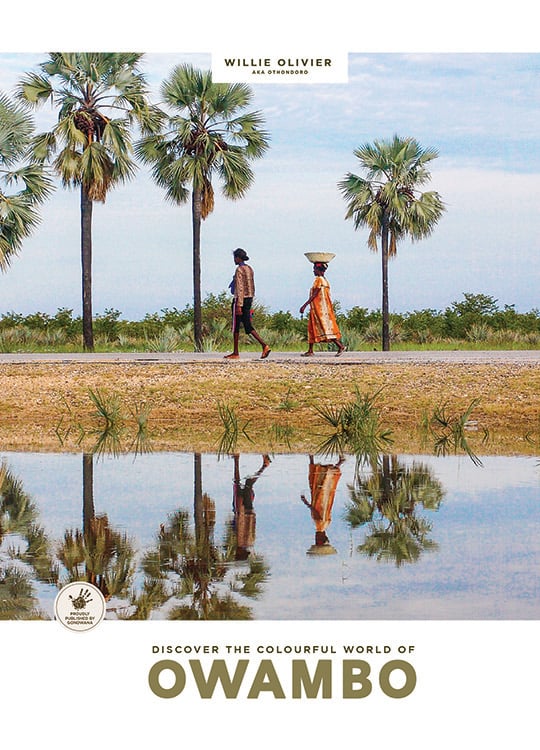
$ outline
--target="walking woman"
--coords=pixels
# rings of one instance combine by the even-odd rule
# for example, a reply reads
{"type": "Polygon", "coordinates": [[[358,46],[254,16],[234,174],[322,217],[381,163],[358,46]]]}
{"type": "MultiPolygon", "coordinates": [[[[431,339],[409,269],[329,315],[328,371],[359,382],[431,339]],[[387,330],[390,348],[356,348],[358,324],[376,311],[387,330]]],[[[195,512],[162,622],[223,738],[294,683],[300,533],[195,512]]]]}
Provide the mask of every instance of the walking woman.
{"type": "Polygon", "coordinates": [[[336,319],[330,295],[330,285],[324,274],[329,264],[316,261],[313,265],[313,270],[315,277],[308,300],[299,308],[302,315],[306,308],[310,307],[308,322],[308,350],[300,356],[314,356],[313,347],[315,343],[334,342],[338,349],[336,356],[340,356],[347,349],[341,342],[341,334],[336,319]]]}
{"type": "Polygon", "coordinates": [[[258,341],[262,349],[261,358],[266,359],[270,353],[271,349],[262,339],[254,328],[251,322],[253,297],[255,293],[254,276],[253,269],[247,264],[248,256],[244,249],[238,248],[233,253],[236,269],[234,277],[229,287],[233,295],[232,309],[233,345],[233,352],[225,356],[226,359],[239,359],[239,340],[240,326],[243,325],[246,334],[250,335],[258,341]]]}

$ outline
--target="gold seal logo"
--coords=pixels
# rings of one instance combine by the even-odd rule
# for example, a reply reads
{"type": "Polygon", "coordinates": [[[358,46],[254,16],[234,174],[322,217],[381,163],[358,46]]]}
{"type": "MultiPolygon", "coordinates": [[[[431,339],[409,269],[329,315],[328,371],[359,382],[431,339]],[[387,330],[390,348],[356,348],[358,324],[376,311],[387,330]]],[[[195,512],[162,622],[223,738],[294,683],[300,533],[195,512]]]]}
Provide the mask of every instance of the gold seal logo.
{"type": "Polygon", "coordinates": [[[97,626],[105,616],[106,608],[105,598],[99,589],[91,584],[83,582],[74,582],[64,586],[56,597],[54,607],[55,617],[68,629],[80,632],[89,630],[97,626]]]}

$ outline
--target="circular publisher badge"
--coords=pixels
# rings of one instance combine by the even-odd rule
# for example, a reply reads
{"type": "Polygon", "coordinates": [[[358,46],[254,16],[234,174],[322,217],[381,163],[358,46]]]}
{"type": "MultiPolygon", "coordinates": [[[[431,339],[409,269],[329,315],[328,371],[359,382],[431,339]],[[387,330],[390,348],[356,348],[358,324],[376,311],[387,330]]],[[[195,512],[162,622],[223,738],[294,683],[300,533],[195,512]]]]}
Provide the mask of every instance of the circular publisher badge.
{"type": "Polygon", "coordinates": [[[106,604],[104,596],[98,588],[91,584],[83,582],[74,582],[64,586],[56,597],[54,607],[55,616],[64,626],[73,631],[84,631],[92,629],[101,622],[105,615],[106,609],[106,604]]]}

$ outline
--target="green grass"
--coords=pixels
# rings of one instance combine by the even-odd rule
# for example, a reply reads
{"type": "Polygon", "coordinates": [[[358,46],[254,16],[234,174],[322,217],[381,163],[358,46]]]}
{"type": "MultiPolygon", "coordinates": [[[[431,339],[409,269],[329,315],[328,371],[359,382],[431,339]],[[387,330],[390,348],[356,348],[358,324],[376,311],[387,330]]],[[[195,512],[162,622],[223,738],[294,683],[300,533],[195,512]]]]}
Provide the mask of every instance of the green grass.
{"type": "MultiPolygon", "coordinates": [[[[518,337],[514,335],[506,339],[499,337],[495,340],[490,338],[480,341],[472,341],[465,339],[438,339],[428,342],[418,343],[414,341],[393,341],[390,348],[394,351],[475,351],[536,350],[540,349],[540,335],[537,340],[530,336],[518,337]]],[[[194,352],[192,340],[178,336],[174,337],[169,335],[165,340],[123,337],[119,340],[112,340],[98,337],[95,341],[95,353],[125,353],[194,352]]],[[[54,344],[44,342],[41,337],[29,335],[22,340],[13,340],[0,333],[0,353],[62,353],[71,354],[83,352],[82,342],[56,340],[54,344]]],[[[293,352],[304,352],[307,345],[306,341],[299,338],[293,341],[288,337],[281,337],[264,330],[259,331],[262,337],[267,340],[274,351],[293,352]]],[[[230,337],[224,335],[218,339],[212,339],[211,346],[204,347],[205,351],[225,352],[230,351],[232,344],[230,337]]],[[[351,343],[345,335],[350,351],[379,351],[382,347],[377,343],[371,343],[355,339],[351,343]]],[[[247,339],[241,339],[240,346],[242,351],[257,352],[261,349],[258,344],[247,339]]],[[[329,347],[320,344],[315,351],[325,351],[329,347]]]]}

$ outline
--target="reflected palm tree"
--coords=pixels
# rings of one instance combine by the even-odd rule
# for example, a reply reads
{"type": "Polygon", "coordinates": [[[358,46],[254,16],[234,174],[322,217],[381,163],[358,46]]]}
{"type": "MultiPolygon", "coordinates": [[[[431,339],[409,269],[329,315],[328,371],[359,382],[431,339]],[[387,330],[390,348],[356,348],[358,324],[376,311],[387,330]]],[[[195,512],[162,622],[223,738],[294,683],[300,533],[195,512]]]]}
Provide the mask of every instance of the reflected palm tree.
{"type": "MultiPolygon", "coordinates": [[[[90,451],[82,453],[83,499],[82,529],[67,530],[57,554],[66,569],[69,581],[85,580],[99,588],[106,600],[129,595],[135,572],[135,551],[128,536],[111,528],[107,514],[96,515],[94,500],[94,459],[107,455],[118,457],[122,451],[121,439],[124,429],[120,399],[114,394],[108,396],[98,392],[89,391],[90,397],[96,408],[96,414],[101,420],[100,426],[92,432],[96,439],[90,451]]],[[[147,428],[147,410],[140,409],[135,412],[138,429],[133,445],[135,456],[151,450],[147,428]]]]}
{"type": "Polygon", "coordinates": [[[433,525],[426,519],[418,515],[418,508],[434,511],[439,508],[444,496],[444,489],[429,467],[421,463],[413,462],[411,467],[407,467],[394,456],[383,455],[380,460],[372,464],[370,475],[364,476],[358,471],[353,484],[349,486],[350,501],[347,507],[345,519],[353,529],[368,524],[369,532],[364,541],[357,549],[363,555],[381,560],[392,561],[399,567],[405,563],[415,563],[424,552],[437,549],[437,545],[429,536],[433,525]]]}
{"type": "Polygon", "coordinates": [[[38,603],[31,575],[26,571],[21,569],[15,565],[0,567],[0,620],[44,620],[49,619],[46,614],[39,610],[38,603]]]}
{"type": "Polygon", "coordinates": [[[49,584],[56,584],[58,577],[58,567],[55,563],[51,544],[44,529],[38,522],[38,511],[29,494],[25,492],[22,482],[9,469],[4,461],[0,467],[0,619],[48,619],[46,615],[39,610],[33,582],[37,580],[49,584]],[[10,548],[6,556],[23,564],[4,564],[1,546],[8,535],[12,537],[17,536],[26,543],[24,548],[10,548]]]}
{"type": "Polygon", "coordinates": [[[113,596],[121,597],[128,594],[135,571],[134,555],[135,551],[127,534],[116,531],[110,526],[107,514],[96,515],[94,500],[94,453],[85,453],[82,458],[83,490],[83,508],[82,529],[70,529],[65,532],[63,541],[59,546],[57,555],[66,570],[68,581],[85,581],[98,587],[108,601],[113,596]]]}
{"type": "Polygon", "coordinates": [[[214,503],[208,495],[203,494],[202,501],[206,510],[203,514],[203,525],[194,533],[187,510],[179,509],[170,516],[167,523],[161,525],[156,548],[148,553],[143,562],[143,568],[147,576],[144,589],[145,599],[142,607],[136,602],[139,610],[134,617],[139,618],[144,614],[144,606],[153,594],[153,604],[162,604],[168,601],[180,600],[168,612],[168,619],[179,620],[250,619],[251,615],[249,608],[241,606],[223,584],[230,570],[226,558],[212,541],[213,531],[212,518],[214,514],[214,503]],[[225,594],[220,590],[222,584],[225,594]],[[162,586],[157,585],[161,580],[162,586]]]}
{"type": "Polygon", "coordinates": [[[215,530],[216,520],[215,503],[209,495],[203,491],[201,454],[195,453],[194,458],[194,486],[193,525],[188,511],[181,508],[174,512],[160,528],[155,547],[145,554],[142,565],[145,577],[141,594],[132,598],[133,610],[130,619],[142,619],[150,616],[153,609],[172,603],[166,615],[171,620],[235,620],[252,618],[252,609],[240,600],[238,596],[255,597],[260,593],[262,583],[267,577],[267,569],[259,557],[250,560],[248,572],[237,573],[231,563],[235,558],[235,545],[231,543],[230,525],[223,544],[219,545],[215,542],[215,530]]]}

